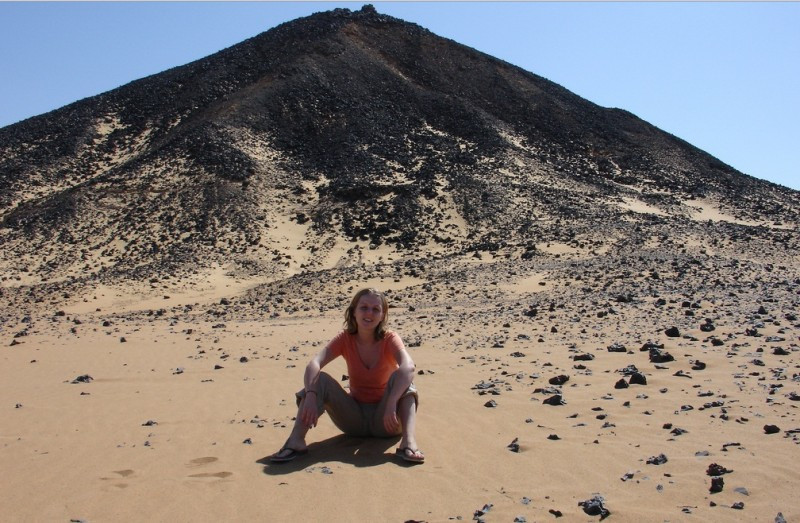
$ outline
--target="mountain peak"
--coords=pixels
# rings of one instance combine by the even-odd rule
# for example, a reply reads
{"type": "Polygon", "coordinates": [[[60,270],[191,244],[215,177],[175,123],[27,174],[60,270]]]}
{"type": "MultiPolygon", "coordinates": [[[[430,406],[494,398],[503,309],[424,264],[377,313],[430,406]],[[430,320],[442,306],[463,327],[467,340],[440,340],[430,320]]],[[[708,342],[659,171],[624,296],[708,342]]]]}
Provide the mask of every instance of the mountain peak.
{"type": "MultiPolygon", "coordinates": [[[[593,243],[599,227],[607,236],[608,247],[620,239],[635,245],[646,241],[648,227],[667,224],[686,228],[697,214],[693,202],[708,202],[736,224],[798,223],[798,193],[746,176],[702,151],[623,110],[602,108],[539,76],[365,6],[361,10],[336,9],[286,23],[215,54],[0,130],[0,240],[4,245],[2,264],[13,272],[26,268],[45,278],[60,275],[137,274],[165,265],[175,268],[221,261],[277,274],[323,269],[349,258],[341,253],[359,245],[410,254],[423,247],[445,254],[506,250],[509,256],[530,255],[532,246],[542,242],[593,243]],[[290,224],[291,242],[277,231],[290,224]]],[[[782,238],[781,227],[769,233],[782,238]]]]}

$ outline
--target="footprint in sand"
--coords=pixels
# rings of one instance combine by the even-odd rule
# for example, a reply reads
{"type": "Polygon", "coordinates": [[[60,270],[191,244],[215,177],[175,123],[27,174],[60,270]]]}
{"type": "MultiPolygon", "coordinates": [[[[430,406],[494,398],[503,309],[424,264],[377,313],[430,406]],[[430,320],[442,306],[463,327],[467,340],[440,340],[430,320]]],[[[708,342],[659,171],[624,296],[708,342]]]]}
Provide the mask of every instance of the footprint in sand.
{"type": "MultiPolygon", "coordinates": [[[[123,478],[131,477],[135,472],[130,469],[124,469],[126,470],[112,471],[116,474],[123,478]]],[[[113,486],[120,488],[127,488],[129,485],[126,483],[114,483],[113,486]]],[[[99,479],[106,481],[116,481],[120,478],[112,477],[102,477],[99,479]]]]}
{"type": "Polygon", "coordinates": [[[202,473],[189,475],[188,477],[195,478],[219,478],[221,479],[229,477],[233,475],[233,472],[221,471],[223,472],[209,473],[202,473]]]}
{"type": "Polygon", "coordinates": [[[212,463],[218,461],[218,457],[202,457],[191,460],[189,466],[195,467],[204,465],[212,463]]]}
{"type": "MultiPolygon", "coordinates": [[[[216,478],[223,479],[229,477],[234,474],[231,472],[223,471],[221,472],[192,474],[187,477],[196,478],[216,478]]],[[[191,460],[189,466],[192,467],[198,467],[219,461],[217,457],[202,457],[191,460]]]]}

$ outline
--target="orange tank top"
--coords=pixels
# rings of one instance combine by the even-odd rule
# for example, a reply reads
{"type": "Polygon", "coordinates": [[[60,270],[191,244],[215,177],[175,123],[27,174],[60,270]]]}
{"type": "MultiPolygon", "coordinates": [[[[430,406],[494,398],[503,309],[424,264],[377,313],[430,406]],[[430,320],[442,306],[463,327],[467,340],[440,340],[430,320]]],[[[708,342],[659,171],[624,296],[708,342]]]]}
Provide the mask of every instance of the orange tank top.
{"type": "Polygon", "coordinates": [[[399,335],[390,331],[385,334],[379,345],[381,354],[375,366],[369,369],[365,366],[358,353],[356,342],[356,335],[343,331],[331,341],[330,348],[342,355],[346,362],[350,381],[350,395],[360,403],[378,403],[382,397],[391,374],[399,367],[394,355],[396,350],[405,348],[399,335]]]}

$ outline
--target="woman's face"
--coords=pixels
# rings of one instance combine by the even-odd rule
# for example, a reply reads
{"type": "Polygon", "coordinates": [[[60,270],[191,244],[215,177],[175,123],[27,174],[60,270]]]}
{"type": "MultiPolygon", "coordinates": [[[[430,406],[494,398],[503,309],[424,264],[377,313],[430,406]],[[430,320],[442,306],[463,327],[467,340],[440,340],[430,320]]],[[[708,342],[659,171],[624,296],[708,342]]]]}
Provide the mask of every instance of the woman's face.
{"type": "Polygon", "coordinates": [[[360,297],[354,311],[354,317],[359,331],[366,332],[374,331],[384,318],[384,313],[380,297],[372,294],[366,294],[360,297]]]}

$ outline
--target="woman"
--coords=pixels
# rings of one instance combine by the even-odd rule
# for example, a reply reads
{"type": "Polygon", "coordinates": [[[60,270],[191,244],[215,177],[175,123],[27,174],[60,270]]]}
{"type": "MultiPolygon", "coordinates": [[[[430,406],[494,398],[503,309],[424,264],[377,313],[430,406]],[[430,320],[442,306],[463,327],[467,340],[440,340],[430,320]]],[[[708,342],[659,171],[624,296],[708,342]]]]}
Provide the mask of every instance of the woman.
{"type": "Polygon", "coordinates": [[[335,425],[346,434],[356,436],[390,437],[401,435],[401,441],[395,453],[407,462],[420,463],[424,462],[424,455],[418,448],[415,438],[415,418],[418,402],[417,392],[412,382],[415,367],[399,335],[385,328],[388,316],[388,302],[383,294],[371,287],[357,292],[345,313],[345,330],[339,334],[318,354],[307,365],[304,376],[304,388],[296,394],[299,409],[291,434],[282,448],[270,457],[271,462],[286,462],[309,452],[304,436],[316,425],[320,415],[327,410],[335,425]],[[350,390],[349,394],[329,375],[320,370],[340,355],[345,359],[350,379],[350,390]]]}

